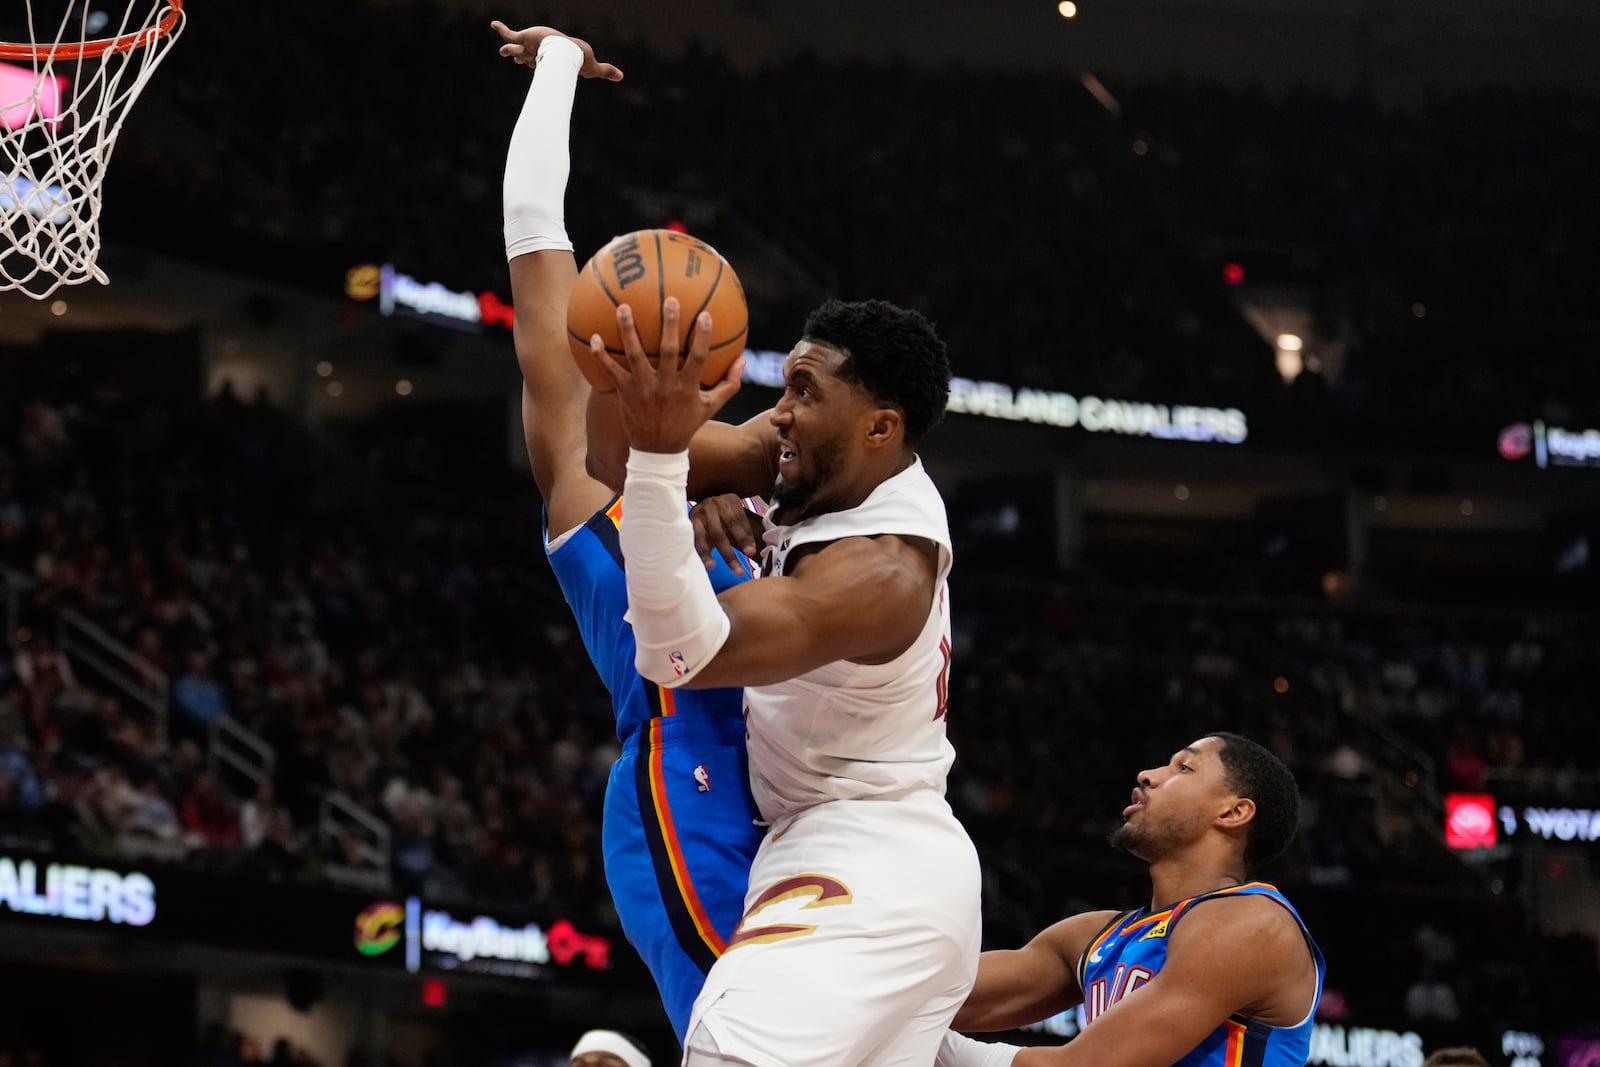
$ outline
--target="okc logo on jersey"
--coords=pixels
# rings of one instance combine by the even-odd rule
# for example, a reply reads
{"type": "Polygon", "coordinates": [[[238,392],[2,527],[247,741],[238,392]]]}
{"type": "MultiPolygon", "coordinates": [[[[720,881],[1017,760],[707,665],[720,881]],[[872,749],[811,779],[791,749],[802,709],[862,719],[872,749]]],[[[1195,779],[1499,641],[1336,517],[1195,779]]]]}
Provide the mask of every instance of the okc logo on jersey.
{"type": "Polygon", "coordinates": [[[684,654],[680,651],[674,651],[669,654],[669,662],[675,674],[680,677],[685,676],[688,672],[688,668],[684,654]]]}
{"type": "Polygon", "coordinates": [[[1154,972],[1148,968],[1118,963],[1113,978],[1099,978],[1092,981],[1086,993],[1082,1007],[1085,1027],[1099,1015],[1112,1005],[1153,978],[1154,972]]]}

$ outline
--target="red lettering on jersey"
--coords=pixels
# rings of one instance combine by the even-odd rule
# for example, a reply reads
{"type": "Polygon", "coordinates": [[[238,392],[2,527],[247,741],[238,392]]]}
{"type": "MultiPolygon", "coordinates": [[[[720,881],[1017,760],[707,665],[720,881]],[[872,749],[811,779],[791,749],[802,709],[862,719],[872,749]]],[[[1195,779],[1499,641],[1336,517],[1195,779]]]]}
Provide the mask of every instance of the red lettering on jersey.
{"type": "Polygon", "coordinates": [[[1084,1002],[1084,1025],[1086,1026],[1102,1013],[1130,993],[1150,981],[1154,973],[1145,967],[1132,967],[1119,963],[1111,979],[1100,978],[1093,981],[1084,1002]]]}
{"type": "Polygon", "coordinates": [[[936,711],[933,717],[934,721],[944,718],[947,712],[949,675],[952,657],[952,651],[950,639],[946,637],[941,639],[939,648],[942,659],[942,666],[936,682],[936,711]]]}

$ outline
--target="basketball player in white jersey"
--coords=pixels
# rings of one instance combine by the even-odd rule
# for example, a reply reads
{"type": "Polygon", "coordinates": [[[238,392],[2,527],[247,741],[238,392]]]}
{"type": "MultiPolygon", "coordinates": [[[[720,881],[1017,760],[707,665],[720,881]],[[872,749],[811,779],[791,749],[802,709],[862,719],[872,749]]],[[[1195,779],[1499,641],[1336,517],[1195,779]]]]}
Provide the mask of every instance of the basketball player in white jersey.
{"type": "Polygon", "coordinates": [[[952,553],[943,502],[912,449],[945,409],[950,378],[944,347],[924,317],[880,301],[826,304],[813,313],[785,365],[785,393],[766,419],[735,426],[706,422],[737,387],[739,363],[710,391],[698,386],[712,324],[700,315],[687,356],[676,350],[678,305],[664,305],[663,350],[655,366],[642,354],[628,307],[618,308],[626,361],[611,358],[596,337],[590,349],[616,382],[618,408],[628,442],[621,537],[639,673],[664,686],[745,686],[752,791],[769,830],[752,867],[744,919],[709,975],[691,1017],[684,1064],[768,1067],[928,1066],[975,977],[980,940],[979,866],[974,848],[943,797],[953,757],[944,722],[950,655],[947,579],[952,553]],[[714,595],[686,511],[694,441],[695,493],[772,491],[762,578],[714,595]]]}

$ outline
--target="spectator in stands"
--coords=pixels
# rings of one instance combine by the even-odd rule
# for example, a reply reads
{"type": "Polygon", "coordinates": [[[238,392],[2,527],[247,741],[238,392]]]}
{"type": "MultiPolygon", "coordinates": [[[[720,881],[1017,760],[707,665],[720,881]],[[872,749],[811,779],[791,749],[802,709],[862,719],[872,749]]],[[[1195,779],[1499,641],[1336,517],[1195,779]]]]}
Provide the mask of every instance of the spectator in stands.
{"type": "Polygon", "coordinates": [[[247,849],[255,849],[266,837],[269,826],[277,811],[277,800],[276,787],[270,779],[264,779],[258,785],[253,795],[241,805],[239,816],[240,843],[247,849]]]}
{"type": "Polygon", "coordinates": [[[1424,962],[1417,977],[1406,991],[1404,1005],[1407,1020],[1413,1024],[1424,1025],[1435,1022],[1446,1023],[1457,1021],[1460,1017],[1460,1008],[1455,989],[1440,977],[1433,963],[1424,962]]]}
{"type": "Polygon", "coordinates": [[[192,727],[204,728],[228,714],[228,703],[220,685],[212,674],[209,657],[205,652],[196,651],[189,654],[186,663],[186,670],[173,687],[174,703],[192,727]]]}
{"type": "Polygon", "coordinates": [[[238,816],[232,806],[222,794],[215,778],[209,771],[203,771],[196,776],[182,797],[180,816],[182,826],[195,846],[213,849],[227,849],[240,841],[240,828],[238,816]]]}

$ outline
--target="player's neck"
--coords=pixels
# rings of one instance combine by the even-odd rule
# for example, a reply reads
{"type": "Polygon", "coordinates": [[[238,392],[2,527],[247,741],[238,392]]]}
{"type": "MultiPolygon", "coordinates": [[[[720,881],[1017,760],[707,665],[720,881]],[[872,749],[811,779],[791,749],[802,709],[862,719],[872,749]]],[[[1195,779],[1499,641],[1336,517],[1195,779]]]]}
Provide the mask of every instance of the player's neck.
{"type": "Polygon", "coordinates": [[[907,451],[882,464],[864,464],[859,475],[833,495],[819,495],[797,507],[776,506],[771,513],[774,524],[789,526],[822,515],[850,510],[862,505],[879,486],[909,468],[916,459],[915,453],[907,451]]]}
{"type": "Polygon", "coordinates": [[[1150,871],[1152,887],[1151,910],[1155,912],[1167,910],[1180,901],[1243,883],[1246,877],[1241,865],[1228,862],[1217,862],[1190,856],[1181,856],[1151,862],[1150,871]]]}
{"type": "Polygon", "coordinates": [[[865,465],[861,476],[851,487],[849,494],[850,503],[848,507],[860,506],[874,492],[883,484],[907,470],[916,459],[916,455],[908,450],[894,454],[875,457],[875,462],[865,465]]]}

